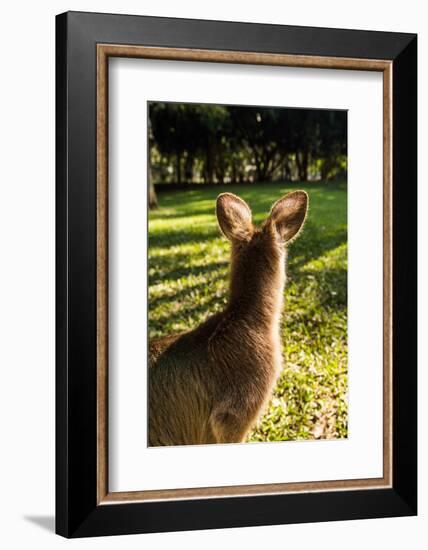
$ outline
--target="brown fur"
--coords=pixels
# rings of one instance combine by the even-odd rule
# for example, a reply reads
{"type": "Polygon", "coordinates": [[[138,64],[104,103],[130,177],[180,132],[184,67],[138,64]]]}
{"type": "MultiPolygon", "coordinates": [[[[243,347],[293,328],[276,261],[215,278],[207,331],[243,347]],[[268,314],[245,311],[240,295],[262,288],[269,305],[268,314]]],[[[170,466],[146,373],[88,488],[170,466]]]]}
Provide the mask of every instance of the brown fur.
{"type": "Polygon", "coordinates": [[[241,198],[229,193],[221,194],[217,200],[217,216],[221,230],[232,244],[230,291],[228,304],[223,312],[213,315],[195,329],[180,335],[164,337],[150,342],[149,395],[149,446],[242,442],[256,422],[270,398],[281,368],[282,354],[280,336],[280,321],[285,278],[286,243],[296,237],[305,220],[307,208],[307,194],[301,190],[287,195],[275,203],[268,218],[260,228],[253,227],[250,208],[241,198]]]}

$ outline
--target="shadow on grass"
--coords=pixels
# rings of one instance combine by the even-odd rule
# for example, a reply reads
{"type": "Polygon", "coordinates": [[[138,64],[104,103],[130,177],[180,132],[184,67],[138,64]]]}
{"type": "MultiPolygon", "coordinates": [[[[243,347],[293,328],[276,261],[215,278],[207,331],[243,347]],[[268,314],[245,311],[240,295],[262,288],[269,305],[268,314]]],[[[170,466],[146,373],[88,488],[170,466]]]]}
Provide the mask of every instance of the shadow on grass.
{"type": "MultiPolygon", "coordinates": [[[[205,295],[206,293],[207,282],[201,282],[194,284],[188,284],[183,288],[179,290],[174,290],[173,295],[164,294],[161,296],[153,297],[149,297],[149,307],[152,311],[158,307],[170,302],[172,300],[177,301],[188,298],[190,293],[198,295],[205,295]]],[[[224,280],[226,275],[220,274],[216,275],[218,276],[210,277],[208,285],[212,286],[220,280],[224,280]]]]}
{"type": "MultiPolygon", "coordinates": [[[[259,223],[266,218],[273,203],[285,193],[296,188],[306,189],[310,196],[310,210],[305,228],[298,240],[290,248],[290,266],[297,268],[322,256],[347,241],[346,217],[346,187],[340,183],[333,184],[271,184],[252,186],[221,186],[217,189],[212,187],[198,191],[173,191],[160,194],[160,208],[149,213],[151,221],[167,220],[171,227],[150,231],[149,247],[167,248],[184,244],[188,245],[208,242],[220,237],[221,233],[217,226],[215,215],[215,200],[217,195],[226,190],[238,194],[251,205],[255,222],[259,223]],[[184,227],[181,222],[174,229],[174,219],[192,217],[191,226],[184,227]],[[198,216],[211,216],[212,220],[197,222],[198,216]]],[[[154,258],[149,261],[151,266],[155,267],[160,258],[154,258]]],[[[224,261],[229,262],[229,254],[224,261]]],[[[180,257],[176,260],[180,264],[180,257]]]]}
{"type": "MultiPolygon", "coordinates": [[[[251,205],[256,223],[265,219],[273,203],[290,189],[305,188],[310,195],[310,209],[307,223],[299,239],[289,249],[287,297],[294,288],[300,294],[295,299],[300,299],[309,290],[307,311],[296,318],[296,323],[309,322],[309,317],[315,311],[322,308],[337,312],[347,309],[347,270],[339,268],[302,269],[309,263],[322,258],[347,242],[346,213],[346,187],[341,184],[327,185],[323,184],[295,185],[272,184],[268,186],[243,187],[231,186],[184,191],[174,191],[160,194],[160,208],[150,213],[150,220],[166,220],[165,227],[158,227],[150,231],[149,246],[151,250],[160,249],[161,253],[154,254],[149,260],[149,285],[166,284],[190,277],[203,278],[207,281],[183,281],[183,287],[178,290],[165,291],[162,295],[150,299],[150,310],[176,302],[185,301],[191,293],[194,306],[186,306],[175,313],[169,308],[164,320],[169,326],[194,313],[208,312],[214,303],[218,300],[215,296],[207,303],[206,298],[212,291],[213,286],[221,280],[227,281],[230,258],[230,247],[226,245],[223,261],[218,261],[218,251],[215,258],[211,258],[210,248],[221,235],[215,220],[215,197],[225,190],[238,194],[251,205]],[[185,245],[188,250],[195,248],[194,253],[186,253],[180,250],[180,245],[185,245]],[[189,225],[180,221],[174,225],[174,220],[189,217],[189,225]],[[200,222],[196,221],[199,215],[212,218],[200,222]],[[175,251],[167,252],[170,247],[178,247],[175,251]],[[200,296],[203,304],[198,304],[200,296]],[[198,247],[202,242],[205,247],[198,247]]],[[[160,319],[155,330],[162,330],[160,319]]],[[[150,322],[151,328],[156,327],[150,322]]]]}
{"type": "MultiPolygon", "coordinates": [[[[300,239],[292,244],[289,251],[288,269],[289,275],[297,279],[299,270],[309,262],[319,259],[332,250],[347,242],[347,229],[321,232],[312,224],[308,223],[300,239]]],[[[228,267],[230,263],[230,249],[224,256],[224,261],[211,262],[200,266],[191,266],[192,255],[177,251],[170,255],[160,255],[149,258],[149,284],[154,285],[166,280],[175,279],[191,275],[197,276],[204,273],[208,274],[219,269],[228,267]]],[[[200,233],[198,237],[194,230],[188,237],[185,231],[169,232],[150,236],[150,246],[165,249],[182,244],[191,245],[196,245],[202,242],[206,244],[219,237],[219,230],[214,230],[209,237],[206,233],[200,233]]],[[[200,257],[203,253],[199,253],[196,257],[200,257]]]]}
{"type": "Polygon", "coordinates": [[[298,270],[308,263],[319,259],[341,245],[347,243],[347,229],[341,229],[334,231],[322,231],[313,224],[307,223],[299,239],[292,243],[289,250],[289,269],[298,270]]]}
{"type": "MultiPolygon", "coordinates": [[[[198,244],[202,242],[206,243],[219,237],[220,233],[218,228],[214,226],[212,228],[200,227],[202,228],[192,227],[191,229],[179,228],[178,229],[152,232],[149,236],[149,247],[158,248],[169,248],[173,246],[186,244],[187,245],[198,244]]],[[[170,219],[173,221],[176,217],[170,219]]]]}
{"type": "Polygon", "coordinates": [[[197,277],[202,274],[208,275],[213,272],[227,267],[228,262],[212,262],[199,266],[193,266],[189,265],[189,256],[178,253],[171,257],[162,257],[149,260],[149,284],[150,286],[169,281],[191,276],[197,277]]]}
{"type": "Polygon", "coordinates": [[[213,296],[202,303],[198,302],[189,303],[185,305],[181,304],[179,311],[176,315],[168,309],[154,319],[152,317],[149,322],[149,339],[158,337],[165,334],[170,334],[190,330],[197,326],[210,316],[222,310],[224,306],[224,299],[221,297],[213,296]],[[179,330],[171,328],[183,325],[179,330]]]}

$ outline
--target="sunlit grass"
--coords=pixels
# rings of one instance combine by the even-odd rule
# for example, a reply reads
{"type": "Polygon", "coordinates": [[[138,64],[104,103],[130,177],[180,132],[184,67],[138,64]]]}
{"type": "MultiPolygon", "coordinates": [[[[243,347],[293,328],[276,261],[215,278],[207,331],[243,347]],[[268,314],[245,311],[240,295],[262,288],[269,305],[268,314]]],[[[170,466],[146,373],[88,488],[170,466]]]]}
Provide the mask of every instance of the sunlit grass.
{"type": "Polygon", "coordinates": [[[201,187],[201,190],[159,192],[159,209],[150,212],[149,227],[149,336],[154,337],[190,329],[196,326],[210,314],[222,310],[227,298],[230,245],[220,236],[215,215],[215,199],[217,194],[225,190],[238,194],[250,204],[255,222],[261,222],[267,215],[273,202],[293,188],[305,188],[310,197],[310,211],[304,231],[290,248],[282,332],[284,348],[284,368],[267,411],[249,437],[249,441],[275,441],[279,440],[347,437],[347,194],[345,184],[314,184],[300,185],[263,184],[259,185],[211,188],[201,187]]]}

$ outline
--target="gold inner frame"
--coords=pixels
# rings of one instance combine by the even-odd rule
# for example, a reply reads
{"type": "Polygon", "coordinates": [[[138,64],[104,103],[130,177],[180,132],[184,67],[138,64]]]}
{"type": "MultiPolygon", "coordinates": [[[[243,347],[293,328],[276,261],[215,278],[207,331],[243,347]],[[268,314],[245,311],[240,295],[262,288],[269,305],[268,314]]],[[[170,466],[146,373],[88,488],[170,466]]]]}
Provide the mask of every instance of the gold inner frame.
{"type": "Polygon", "coordinates": [[[97,504],[102,505],[112,503],[175,499],[175,500],[285,493],[383,488],[392,487],[392,256],[392,61],[294,55],[156,47],[97,44],[97,253],[97,504]],[[383,477],[366,479],[262,484],[234,486],[119,492],[109,492],[108,485],[108,61],[109,57],[125,57],[170,60],[193,61],[317,68],[375,71],[383,72],[383,477]]]}

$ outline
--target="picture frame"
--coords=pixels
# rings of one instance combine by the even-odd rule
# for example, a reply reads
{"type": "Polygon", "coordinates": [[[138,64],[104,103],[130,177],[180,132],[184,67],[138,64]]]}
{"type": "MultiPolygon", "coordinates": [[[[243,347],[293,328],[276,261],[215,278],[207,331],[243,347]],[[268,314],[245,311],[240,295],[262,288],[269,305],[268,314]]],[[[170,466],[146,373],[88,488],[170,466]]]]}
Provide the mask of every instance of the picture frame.
{"type": "Polygon", "coordinates": [[[416,335],[417,311],[416,279],[417,163],[417,35],[411,34],[178,19],[75,12],[67,12],[56,17],[56,420],[56,533],[66,537],[75,537],[326,521],[415,515],[417,511],[417,358],[416,335]],[[276,66],[375,71],[383,74],[383,461],[383,477],[374,479],[340,480],[262,486],[228,487],[164,491],[146,495],[140,491],[117,494],[108,489],[108,216],[108,60],[113,57],[123,57],[276,66]]]}

